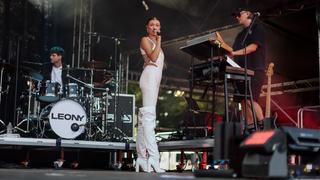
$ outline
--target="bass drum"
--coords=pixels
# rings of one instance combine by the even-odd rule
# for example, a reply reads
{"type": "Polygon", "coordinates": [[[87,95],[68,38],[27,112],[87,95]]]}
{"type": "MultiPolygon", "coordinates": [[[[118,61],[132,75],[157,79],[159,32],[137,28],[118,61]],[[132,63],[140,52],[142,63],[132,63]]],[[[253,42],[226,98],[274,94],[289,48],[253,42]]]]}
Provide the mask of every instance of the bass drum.
{"type": "Polygon", "coordinates": [[[67,139],[74,139],[80,135],[85,131],[85,127],[87,120],[87,116],[85,111],[83,107],[79,103],[69,99],[65,99],[53,104],[51,104],[44,108],[41,113],[43,124],[42,131],[42,135],[47,137],[48,131],[53,131],[57,135],[62,138],[67,139]],[[50,129],[47,128],[49,122],[50,129]]]}

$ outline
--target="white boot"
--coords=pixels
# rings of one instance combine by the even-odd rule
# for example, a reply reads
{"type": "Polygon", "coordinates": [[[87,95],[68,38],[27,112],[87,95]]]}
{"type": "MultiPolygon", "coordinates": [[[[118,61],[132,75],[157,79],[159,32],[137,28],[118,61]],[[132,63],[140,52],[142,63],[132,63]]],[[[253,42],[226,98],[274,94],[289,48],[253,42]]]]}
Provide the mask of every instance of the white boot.
{"type": "Polygon", "coordinates": [[[156,111],[155,106],[148,106],[146,107],[140,108],[140,111],[142,115],[142,121],[144,136],[145,141],[147,150],[149,155],[148,162],[147,170],[149,173],[153,169],[155,172],[160,173],[165,172],[164,170],[160,168],[160,162],[159,164],[160,155],[158,149],[157,142],[156,144],[155,132],[154,127],[155,129],[156,111]]]}
{"type": "Polygon", "coordinates": [[[148,159],[147,155],[147,151],[145,143],[144,136],[143,127],[141,122],[142,120],[142,115],[139,109],[138,116],[138,133],[136,142],[136,146],[137,156],[138,156],[136,160],[135,168],[136,172],[139,172],[141,170],[145,172],[147,172],[147,159],[148,159]]]}

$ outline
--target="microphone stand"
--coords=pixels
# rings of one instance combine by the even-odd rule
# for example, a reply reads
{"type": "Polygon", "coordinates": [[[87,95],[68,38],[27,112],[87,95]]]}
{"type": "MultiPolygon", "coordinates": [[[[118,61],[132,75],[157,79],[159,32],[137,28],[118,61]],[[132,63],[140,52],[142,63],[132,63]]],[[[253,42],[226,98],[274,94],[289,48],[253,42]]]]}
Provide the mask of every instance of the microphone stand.
{"type": "MultiPolygon", "coordinates": [[[[247,103],[248,87],[248,83],[247,64],[247,54],[246,49],[247,45],[246,41],[248,37],[248,35],[252,33],[252,28],[257,18],[257,16],[253,14],[253,17],[251,22],[241,43],[241,46],[244,47],[244,51],[245,55],[244,54],[245,64],[245,105],[244,109],[245,113],[244,114],[245,118],[244,125],[244,132],[245,134],[248,133],[247,121],[246,116],[247,118],[247,103]]],[[[248,88],[250,88],[251,107],[253,117],[254,127],[256,131],[257,129],[257,124],[256,115],[254,110],[252,97],[251,86],[248,88]]],[[[249,81],[251,82],[251,80],[249,81]]],[[[251,83],[249,84],[251,85],[251,83]]]]}

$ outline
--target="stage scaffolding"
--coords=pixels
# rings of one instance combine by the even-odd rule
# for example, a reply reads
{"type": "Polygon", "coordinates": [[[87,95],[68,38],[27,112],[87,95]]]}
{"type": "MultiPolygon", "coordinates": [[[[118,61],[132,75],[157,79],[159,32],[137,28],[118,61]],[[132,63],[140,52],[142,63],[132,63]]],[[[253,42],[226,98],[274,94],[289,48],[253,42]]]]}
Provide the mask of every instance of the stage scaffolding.
{"type": "Polygon", "coordinates": [[[92,20],[93,4],[91,0],[78,0],[73,2],[75,3],[74,7],[74,11],[73,30],[72,56],[71,67],[80,67],[83,62],[92,60],[91,59],[91,47],[92,31],[93,29],[92,24],[92,20]]]}
{"type": "MultiPolygon", "coordinates": [[[[93,16],[94,6],[92,0],[74,0],[74,8],[73,31],[72,54],[71,67],[75,67],[77,68],[81,67],[84,62],[88,62],[94,60],[92,56],[92,43],[93,37],[102,38],[106,38],[112,40],[114,40],[118,47],[121,45],[121,40],[120,38],[104,36],[103,32],[95,32],[93,24],[93,16]]],[[[129,56],[120,52],[120,48],[116,48],[118,49],[114,49],[116,55],[113,57],[112,61],[114,61],[116,68],[112,71],[114,79],[117,84],[117,93],[127,93],[128,89],[128,73],[129,67],[128,62],[129,56]]]]}

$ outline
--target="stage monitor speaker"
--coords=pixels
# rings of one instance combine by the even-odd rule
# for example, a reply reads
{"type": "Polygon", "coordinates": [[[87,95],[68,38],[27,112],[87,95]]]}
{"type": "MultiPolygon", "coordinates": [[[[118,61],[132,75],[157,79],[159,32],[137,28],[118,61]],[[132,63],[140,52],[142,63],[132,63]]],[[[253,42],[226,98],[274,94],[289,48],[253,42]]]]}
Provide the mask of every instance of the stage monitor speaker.
{"type": "Polygon", "coordinates": [[[234,147],[230,147],[234,145],[234,140],[241,136],[241,132],[240,123],[230,122],[224,122],[220,123],[216,123],[215,126],[216,127],[215,132],[215,136],[214,155],[214,160],[218,161],[221,160],[230,160],[231,157],[234,152],[233,153],[234,147]]]}
{"type": "MultiPolygon", "coordinates": [[[[135,109],[134,111],[135,105],[135,96],[130,94],[118,94],[120,95],[115,98],[117,98],[117,102],[116,106],[115,105],[115,100],[113,95],[111,100],[109,100],[108,113],[107,123],[109,127],[107,128],[114,128],[111,130],[114,130],[124,136],[124,137],[132,139],[133,137],[133,120],[135,109]],[[115,119],[115,107],[116,107],[116,122],[115,119]]],[[[107,129],[108,132],[111,129],[107,129]]]]}
{"type": "Polygon", "coordinates": [[[278,129],[277,130],[259,131],[255,132],[242,142],[240,146],[246,153],[242,163],[242,176],[246,177],[259,178],[284,178],[288,176],[287,153],[286,138],[286,134],[278,129]]]}
{"type": "Polygon", "coordinates": [[[234,178],[238,176],[241,172],[241,162],[243,157],[242,153],[239,148],[239,144],[241,143],[243,135],[242,135],[240,123],[234,122],[221,122],[219,123],[215,123],[215,129],[214,134],[215,138],[214,145],[214,159],[217,163],[218,167],[220,162],[224,161],[228,165],[228,169],[221,169],[199,170],[194,172],[196,177],[221,177],[234,178]]]}
{"type": "Polygon", "coordinates": [[[244,156],[243,152],[239,149],[239,146],[243,139],[243,135],[241,129],[242,129],[240,123],[234,122],[224,122],[220,123],[216,123],[215,126],[215,130],[214,153],[213,151],[215,163],[216,162],[220,162],[222,160],[224,161],[228,164],[229,168],[233,170],[235,175],[236,174],[241,174],[241,163],[244,156]]]}
{"type": "Polygon", "coordinates": [[[301,151],[314,152],[319,152],[320,146],[320,130],[312,129],[305,129],[290,127],[282,127],[283,131],[287,134],[288,138],[288,146],[289,150],[294,151],[303,152],[301,151]]]}
{"type": "MultiPolygon", "coordinates": [[[[320,163],[320,131],[315,129],[305,129],[290,127],[282,127],[283,131],[287,134],[288,144],[288,150],[289,154],[299,155],[300,159],[299,162],[301,165],[305,165],[310,164],[315,165],[315,167],[319,167],[320,163]]],[[[318,175],[320,174],[319,170],[318,175]]]]}

